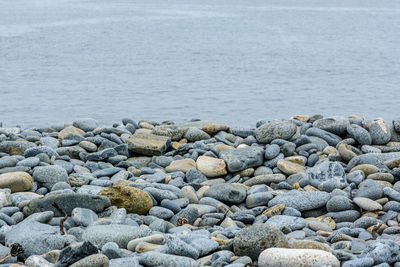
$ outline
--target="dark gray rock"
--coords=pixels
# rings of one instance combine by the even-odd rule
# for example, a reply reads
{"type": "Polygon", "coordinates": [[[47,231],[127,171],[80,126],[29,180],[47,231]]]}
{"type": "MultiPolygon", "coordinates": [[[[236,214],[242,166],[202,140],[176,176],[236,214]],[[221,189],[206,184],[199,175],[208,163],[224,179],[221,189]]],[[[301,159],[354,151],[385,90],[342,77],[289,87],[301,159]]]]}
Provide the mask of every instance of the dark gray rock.
{"type": "Polygon", "coordinates": [[[92,243],[88,242],[84,242],[80,243],[77,243],[66,247],[66,248],[62,249],[58,258],[58,259],[54,265],[54,267],[67,267],[76,262],[90,255],[98,253],[98,249],[92,243]]]}
{"type": "Polygon", "coordinates": [[[334,134],[318,128],[309,128],[305,133],[306,135],[311,136],[315,136],[320,138],[326,141],[329,145],[334,146],[335,146],[340,142],[343,140],[338,136],[334,134]]]}
{"type": "Polygon", "coordinates": [[[83,119],[79,119],[73,122],[73,126],[74,126],[86,132],[94,130],[95,128],[99,126],[98,122],[94,119],[92,118],[81,118],[83,119]]]}
{"type": "Polygon", "coordinates": [[[248,168],[255,167],[262,165],[264,160],[264,151],[262,147],[254,146],[245,147],[234,149],[225,150],[219,153],[219,157],[225,161],[227,165],[228,170],[231,172],[235,172],[243,170],[248,168]]]}
{"type": "Polygon", "coordinates": [[[201,183],[205,181],[207,181],[207,177],[202,173],[198,170],[194,168],[193,168],[186,172],[186,181],[189,183],[201,183]]]}
{"type": "Polygon", "coordinates": [[[349,124],[347,127],[347,131],[351,137],[355,139],[360,145],[371,145],[372,141],[370,133],[367,130],[360,126],[356,124],[349,124]]]}
{"type": "Polygon", "coordinates": [[[274,122],[267,123],[259,127],[255,130],[255,135],[258,142],[263,143],[270,143],[272,140],[277,139],[281,139],[288,140],[295,134],[297,130],[297,126],[293,122],[287,121],[272,121],[274,122]]]}
{"type": "Polygon", "coordinates": [[[24,214],[28,215],[39,212],[46,211],[53,211],[56,216],[63,216],[53,206],[54,202],[69,215],[71,215],[72,210],[77,207],[90,209],[97,213],[102,211],[111,205],[110,200],[106,197],[87,194],[73,193],[62,193],[60,194],[46,195],[45,197],[31,200],[28,205],[24,209],[24,214]]]}
{"type": "Polygon", "coordinates": [[[261,224],[255,224],[239,231],[236,235],[233,241],[233,248],[235,255],[242,256],[250,256],[253,260],[257,260],[260,253],[264,250],[271,247],[289,247],[287,239],[283,233],[277,228],[269,225],[261,224]]]}
{"type": "Polygon", "coordinates": [[[347,118],[335,116],[334,117],[326,118],[319,119],[313,122],[313,127],[319,128],[326,131],[333,133],[337,135],[342,135],[346,133],[346,130],[348,122],[349,122],[347,118]]]}
{"type": "Polygon", "coordinates": [[[336,223],[345,222],[353,222],[358,219],[361,215],[359,211],[355,210],[346,210],[348,211],[333,212],[329,212],[324,216],[331,217],[335,220],[336,223]]]}
{"type": "Polygon", "coordinates": [[[246,191],[244,187],[239,185],[233,184],[223,183],[225,184],[219,184],[211,186],[209,189],[204,192],[204,196],[213,198],[223,202],[235,204],[239,204],[245,200],[246,198],[246,191]]]}
{"type": "Polygon", "coordinates": [[[327,202],[326,207],[328,212],[336,212],[350,210],[355,209],[355,206],[353,205],[351,200],[345,196],[341,196],[337,195],[339,196],[334,196],[327,202]]]}

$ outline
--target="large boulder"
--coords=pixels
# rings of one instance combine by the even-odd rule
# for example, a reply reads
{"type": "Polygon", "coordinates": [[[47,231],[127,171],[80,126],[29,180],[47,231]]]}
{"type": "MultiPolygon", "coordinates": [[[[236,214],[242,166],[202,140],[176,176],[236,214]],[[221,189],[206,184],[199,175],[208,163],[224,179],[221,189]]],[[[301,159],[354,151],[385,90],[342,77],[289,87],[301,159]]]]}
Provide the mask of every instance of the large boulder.
{"type": "Polygon", "coordinates": [[[141,215],[145,215],[152,208],[153,204],[152,200],[148,193],[140,189],[128,186],[119,185],[115,185],[110,187],[106,187],[99,192],[98,195],[109,198],[111,200],[111,204],[116,206],[119,208],[124,208],[130,213],[136,213],[141,215]]]}
{"type": "Polygon", "coordinates": [[[135,132],[135,134],[129,137],[126,141],[128,148],[131,152],[150,156],[163,154],[171,144],[171,138],[166,136],[153,134],[148,130],[140,129],[135,132]]]}
{"type": "Polygon", "coordinates": [[[272,121],[274,122],[267,123],[257,128],[255,131],[256,138],[258,142],[263,143],[270,143],[272,140],[277,139],[281,139],[288,140],[295,134],[297,130],[297,126],[292,122],[288,121],[272,121]]]}
{"type": "Polygon", "coordinates": [[[264,156],[264,148],[257,146],[251,146],[249,147],[244,147],[233,149],[225,150],[219,153],[219,157],[225,161],[230,172],[235,172],[243,170],[248,168],[255,167],[259,166],[263,164],[264,156]]]}

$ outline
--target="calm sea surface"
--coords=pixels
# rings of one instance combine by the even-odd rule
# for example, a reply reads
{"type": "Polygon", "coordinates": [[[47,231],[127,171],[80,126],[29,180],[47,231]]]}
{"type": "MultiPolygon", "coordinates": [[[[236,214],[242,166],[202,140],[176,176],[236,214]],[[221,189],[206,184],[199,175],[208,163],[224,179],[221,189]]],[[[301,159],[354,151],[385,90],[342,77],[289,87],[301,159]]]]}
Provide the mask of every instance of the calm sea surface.
{"type": "Polygon", "coordinates": [[[139,119],[184,121],[193,118],[214,119],[234,125],[246,126],[254,125],[257,120],[287,118],[294,114],[361,115],[371,119],[379,115],[389,120],[400,115],[400,1],[343,0],[335,1],[201,0],[194,1],[162,0],[87,0],[0,0],[0,120],[5,125],[41,126],[72,121],[77,118],[92,117],[109,124],[125,117],[139,119]]]}

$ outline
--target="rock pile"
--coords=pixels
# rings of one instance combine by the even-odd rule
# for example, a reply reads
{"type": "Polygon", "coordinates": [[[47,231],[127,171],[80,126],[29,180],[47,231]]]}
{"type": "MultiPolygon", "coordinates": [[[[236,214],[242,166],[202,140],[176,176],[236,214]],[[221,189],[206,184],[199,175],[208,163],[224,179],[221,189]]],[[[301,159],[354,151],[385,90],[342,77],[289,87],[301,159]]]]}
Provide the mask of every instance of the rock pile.
{"type": "Polygon", "coordinates": [[[95,119],[80,119],[69,125],[25,129],[0,127],[0,257],[9,253],[12,244],[19,243],[25,251],[16,257],[9,257],[2,263],[29,266],[225,266],[235,267],[253,265],[264,266],[400,266],[400,119],[389,123],[379,118],[371,122],[357,116],[343,117],[297,116],[285,121],[261,121],[252,129],[230,127],[218,122],[196,120],[180,125],[167,121],[162,123],[125,119],[111,126],[100,126],[95,119]]]}

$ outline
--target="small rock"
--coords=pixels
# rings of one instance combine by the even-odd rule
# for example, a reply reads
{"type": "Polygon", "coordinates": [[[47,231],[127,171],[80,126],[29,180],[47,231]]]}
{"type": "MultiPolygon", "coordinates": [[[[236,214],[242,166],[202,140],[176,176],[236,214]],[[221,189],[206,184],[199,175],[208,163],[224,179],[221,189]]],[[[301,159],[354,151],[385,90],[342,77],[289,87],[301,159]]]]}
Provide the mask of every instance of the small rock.
{"type": "Polygon", "coordinates": [[[226,165],[224,160],[206,156],[201,156],[197,159],[196,163],[198,170],[204,174],[206,176],[211,178],[215,177],[219,177],[223,176],[227,174],[226,165]]]}
{"type": "Polygon", "coordinates": [[[25,172],[10,172],[12,173],[8,173],[0,174],[0,188],[8,188],[10,189],[12,193],[17,192],[21,192],[26,191],[31,189],[34,181],[30,174],[25,172]]]}

